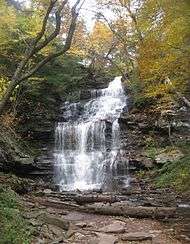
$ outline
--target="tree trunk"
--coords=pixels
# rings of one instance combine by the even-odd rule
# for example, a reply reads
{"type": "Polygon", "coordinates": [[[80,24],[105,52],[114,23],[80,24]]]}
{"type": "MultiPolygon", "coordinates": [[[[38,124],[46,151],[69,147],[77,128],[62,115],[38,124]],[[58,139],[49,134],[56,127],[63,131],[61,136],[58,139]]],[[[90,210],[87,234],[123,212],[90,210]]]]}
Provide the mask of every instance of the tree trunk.
{"type": "Polygon", "coordinates": [[[86,212],[94,213],[104,215],[121,216],[137,218],[154,218],[158,219],[163,218],[173,217],[176,215],[177,209],[174,207],[154,207],[134,206],[129,206],[128,204],[124,203],[115,203],[111,205],[109,204],[96,203],[94,204],[90,204],[80,208],[82,210],[86,212]]]}
{"type": "Polygon", "coordinates": [[[0,104],[0,116],[1,116],[6,106],[6,105],[8,102],[14,90],[18,84],[16,80],[11,80],[11,81],[3,98],[1,99],[0,104]]]}
{"type": "Polygon", "coordinates": [[[62,55],[67,52],[70,48],[72,41],[75,29],[76,29],[76,22],[78,17],[79,11],[82,7],[82,3],[78,8],[81,0],[77,0],[71,10],[71,19],[66,38],[64,47],[59,51],[54,53],[50,53],[43,59],[38,63],[29,69],[25,69],[33,56],[35,55],[57,37],[60,32],[61,22],[63,13],[62,12],[68,1],[68,0],[61,1],[55,12],[55,17],[56,23],[54,29],[54,31],[47,36],[46,35],[47,26],[48,20],[54,8],[57,1],[51,0],[48,7],[45,15],[42,22],[42,26],[41,30],[34,39],[31,43],[30,49],[26,48],[25,55],[24,59],[20,63],[17,68],[3,98],[0,101],[0,116],[2,115],[9,100],[13,92],[17,85],[26,80],[34,74],[41,68],[46,64],[52,60],[62,55]],[[43,41],[43,37],[45,37],[43,41]]]}
{"type": "Polygon", "coordinates": [[[138,218],[151,218],[160,219],[172,217],[176,217],[178,214],[178,209],[175,207],[155,207],[135,206],[131,206],[127,204],[129,203],[123,202],[118,202],[110,204],[110,203],[105,204],[98,202],[100,203],[87,204],[82,206],[74,203],[66,201],[65,203],[64,201],[57,199],[52,199],[43,197],[29,197],[28,196],[27,201],[34,203],[38,203],[43,206],[50,207],[58,209],[70,210],[74,210],[83,212],[99,214],[101,215],[120,216],[138,218]]]}

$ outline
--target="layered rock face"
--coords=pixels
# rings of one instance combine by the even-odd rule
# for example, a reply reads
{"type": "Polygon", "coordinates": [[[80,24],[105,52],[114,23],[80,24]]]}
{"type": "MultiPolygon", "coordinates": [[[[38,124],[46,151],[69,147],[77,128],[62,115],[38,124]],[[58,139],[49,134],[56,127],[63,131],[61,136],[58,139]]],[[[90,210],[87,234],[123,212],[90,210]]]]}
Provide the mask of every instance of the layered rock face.
{"type": "Polygon", "coordinates": [[[125,188],[131,180],[131,186],[136,185],[133,175],[136,171],[150,169],[156,166],[159,168],[166,162],[173,160],[174,153],[178,159],[184,155],[175,147],[171,158],[171,152],[157,151],[154,157],[146,152],[147,146],[152,143],[152,138],[157,141],[160,147],[165,147],[173,141],[190,139],[189,112],[185,107],[177,106],[156,116],[149,114],[142,109],[138,110],[134,108],[130,94],[130,92],[119,79],[116,83],[112,82],[108,79],[103,79],[99,78],[89,82],[86,86],[77,91],[75,95],[69,94],[70,99],[65,102],[63,97],[60,108],[55,108],[56,113],[53,120],[49,120],[45,119],[39,130],[35,130],[35,139],[32,143],[37,145],[38,151],[38,156],[29,156],[23,152],[22,147],[19,150],[12,145],[0,141],[1,145],[0,156],[0,164],[1,170],[8,172],[12,171],[20,175],[43,179],[54,182],[59,185],[59,189],[64,190],[80,188],[85,189],[100,187],[104,190],[113,190],[118,189],[118,185],[125,188]]]}
{"type": "MultiPolygon", "coordinates": [[[[86,84],[78,88],[73,94],[64,94],[61,96],[50,88],[52,87],[47,87],[43,94],[47,94],[46,97],[45,104],[43,104],[44,100],[39,98],[39,108],[32,109],[32,105],[25,106],[21,105],[18,109],[19,116],[21,116],[23,124],[18,127],[18,134],[25,138],[29,138],[32,148],[21,145],[20,146],[21,138],[15,139],[13,133],[6,131],[6,128],[1,128],[0,135],[1,135],[0,146],[0,171],[13,172],[19,175],[24,176],[41,179],[42,178],[49,181],[53,179],[54,169],[53,170],[54,158],[55,136],[55,126],[57,122],[65,119],[62,115],[63,111],[63,106],[66,108],[72,101],[84,103],[90,99],[91,95],[91,91],[100,88],[106,88],[111,78],[104,78],[90,74],[83,83],[86,84]],[[46,106],[48,102],[49,106],[46,106]]],[[[31,100],[30,94],[27,94],[23,102],[28,99],[31,100]]],[[[66,113],[64,117],[67,117],[66,113]]]]}

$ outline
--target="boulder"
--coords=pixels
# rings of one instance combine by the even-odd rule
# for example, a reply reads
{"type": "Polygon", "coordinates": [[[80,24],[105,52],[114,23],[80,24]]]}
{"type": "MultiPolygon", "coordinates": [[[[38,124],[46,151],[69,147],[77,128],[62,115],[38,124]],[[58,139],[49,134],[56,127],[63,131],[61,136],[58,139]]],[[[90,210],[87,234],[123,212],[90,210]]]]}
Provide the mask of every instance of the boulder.
{"type": "Polygon", "coordinates": [[[128,233],[122,236],[121,239],[123,241],[143,241],[148,240],[152,241],[153,235],[145,232],[130,232],[132,233],[128,233]]]}
{"type": "Polygon", "coordinates": [[[109,225],[103,227],[98,230],[98,231],[106,233],[116,233],[114,234],[124,233],[125,231],[125,223],[120,221],[115,221],[109,225]]]}
{"type": "Polygon", "coordinates": [[[184,156],[182,152],[178,149],[173,149],[169,151],[167,152],[168,151],[164,151],[159,154],[155,157],[155,162],[158,164],[164,164],[168,162],[171,162],[176,161],[180,159],[184,156]]]}
{"type": "Polygon", "coordinates": [[[97,233],[99,240],[98,244],[112,244],[116,243],[117,239],[117,237],[113,235],[104,234],[100,233],[97,233]]]}
{"type": "Polygon", "coordinates": [[[47,224],[48,224],[59,227],[60,228],[64,230],[68,230],[70,225],[69,221],[59,217],[56,217],[56,216],[44,213],[38,216],[39,221],[40,220],[47,224]]]}

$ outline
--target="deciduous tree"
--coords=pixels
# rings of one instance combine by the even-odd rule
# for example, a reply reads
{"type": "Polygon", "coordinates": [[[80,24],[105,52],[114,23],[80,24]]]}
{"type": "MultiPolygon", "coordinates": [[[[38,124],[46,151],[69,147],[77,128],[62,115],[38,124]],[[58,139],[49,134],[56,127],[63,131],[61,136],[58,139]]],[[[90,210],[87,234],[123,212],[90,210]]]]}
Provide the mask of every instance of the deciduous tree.
{"type": "MultiPolygon", "coordinates": [[[[44,57],[36,63],[33,62],[34,57],[40,52],[46,48],[50,43],[56,40],[59,36],[62,22],[63,18],[63,13],[66,6],[67,6],[68,0],[64,0],[60,1],[56,0],[48,0],[50,1],[41,2],[40,9],[44,15],[41,22],[40,30],[35,34],[32,33],[30,38],[24,38],[25,44],[25,50],[22,59],[18,65],[12,77],[9,82],[5,93],[3,97],[0,102],[0,115],[2,114],[15,88],[34,74],[41,68],[46,64],[57,57],[64,54],[69,50],[71,46],[74,33],[76,26],[78,16],[81,5],[80,6],[81,0],[76,0],[75,4],[71,9],[71,17],[68,30],[65,34],[65,38],[63,47],[57,49],[52,52],[51,50],[47,52],[46,56],[44,57]],[[54,18],[54,24],[50,26],[53,28],[49,30],[49,22],[51,18],[54,18]]],[[[8,8],[4,5],[6,10],[8,8]]]]}

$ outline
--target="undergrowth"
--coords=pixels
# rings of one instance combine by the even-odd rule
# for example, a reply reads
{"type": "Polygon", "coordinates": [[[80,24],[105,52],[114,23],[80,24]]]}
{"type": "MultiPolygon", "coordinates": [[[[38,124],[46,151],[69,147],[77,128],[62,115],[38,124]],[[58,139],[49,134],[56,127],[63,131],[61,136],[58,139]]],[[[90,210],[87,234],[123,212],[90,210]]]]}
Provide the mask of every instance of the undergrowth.
{"type": "Polygon", "coordinates": [[[9,188],[8,188],[4,186],[0,185],[0,238],[0,244],[29,244],[30,242],[30,236],[32,231],[24,218],[23,219],[21,205],[19,201],[19,199],[16,193],[9,188]]]}
{"type": "Polygon", "coordinates": [[[176,161],[166,163],[159,171],[159,175],[156,179],[156,185],[159,187],[174,187],[176,190],[181,191],[186,191],[190,189],[190,143],[182,143],[178,145],[178,146],[184,154],[184,157],[176,161]]]}

